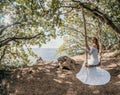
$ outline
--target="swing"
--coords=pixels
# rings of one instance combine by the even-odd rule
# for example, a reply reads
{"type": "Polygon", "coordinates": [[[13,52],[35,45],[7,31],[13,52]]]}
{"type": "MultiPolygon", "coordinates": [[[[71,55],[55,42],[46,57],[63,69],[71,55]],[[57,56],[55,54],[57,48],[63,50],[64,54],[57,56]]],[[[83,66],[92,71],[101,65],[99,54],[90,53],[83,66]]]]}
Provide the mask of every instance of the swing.
{"type": "MultiPolygon", "coordinates": [[[[98,55],[98,53],[97,49],[93,47],[92,49],[93,49],[96,51],[91,54],[96,54],[93,56],[97,56],[97,60],[97,61],[96,61],[92,63],[92,61],[90,60],[88,60],[88,55],[86,50],[86,63],[83,63],[83,64],[80,70],[76,75],[76,78],[80,80],[82,83],[90,85],[104,85],[110,81],[110,77],[111,77],[108,71],[105,70],[97,66],[100,66],[101,62],[100,64],[101,61],[99,62],[98,59],[97,53],[98,55]],[[88,67],[84,66],[88,64],[89,66],[89,64],[92,65],[88,67]],[[95,64],[99,63],[98,62],[100,63],[98,64],[100,65],[95,65],[95,64]],[[91,61],[92,64],[90,64],[91,61]]],[[[83,8],[82,7],[83,17],[84,22],[83,20],[84,24],[83,22],[84,25],[85,35],[85,43],[87,46],[87,38],[86,25],[86,21],[85,20],[83,8]]],[[[101,60],[101,58],[99,59],[101,60]]]]}
{"type": "MultiPolygon", "coordinates": [[[[88,44],[87,39],[87,32],[86,25],[86,21],[84,13],[83,7],[82,7],[83,21],[84,30],[85,36],[85,46],[89,45],[88,44]]],[[[85,66],[88,67],[97,67],[101,65],[101,60],[102,56],[101,58],[101,51],[100,54],[100,62],[96,65],[90,65],[86,64],[88,63],[88,54],[86,50],[86,62],[85,66]]],[[[99,34],[99,43],[101,44],[101,39],[100,41],[101,36],[100,38],[101,33],[100,22],[99,20],[98,20],[99,34]]],[[[102,51],[102,46],[101,49],[102,51]]],[[[86,48],[87,50],[87,47],[86,48]]],[[[100,45],[100,46],[101,46],[101,45],[100,45]]]]}

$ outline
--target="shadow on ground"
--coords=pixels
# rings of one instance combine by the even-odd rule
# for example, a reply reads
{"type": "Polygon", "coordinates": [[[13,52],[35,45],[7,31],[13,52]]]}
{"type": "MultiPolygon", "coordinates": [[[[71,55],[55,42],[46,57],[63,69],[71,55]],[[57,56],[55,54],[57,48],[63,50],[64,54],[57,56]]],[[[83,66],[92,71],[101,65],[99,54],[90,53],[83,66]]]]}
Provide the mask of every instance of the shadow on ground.
{"type": "MultiPolygon", "coordinates": [[[[75,74],[80,70],[81,66],[82,63],[77,64],[75,65],[76,69],[76,71],[68,70],[64,70],[60,71],[56,65],[52,63],[44,64],[40,65],[38,64],[32,67],[20,68],[12,70],[12,74],[6,78],[5,77],[2,81],[1,88],[0,92],[1,91],[0,95],[119,95],[120,91],[120,69],[118,66],[114,66],[112,67],[109,65],[114,65],[114,60],[112,58],[111,60],[104,61],[103,64],[105,64],[103,67],[103,68],[108,70],[109,71],[111,75],[111,79],[109,83],[105,85],[101,86],[92,86],[86,85],[82,83],[77,79],[76,80],[75,74]],[[113,60],[113,62],[111,61],[113,60]]],[[[120,61],[117,61],[119,65],[119,63],[120,61]]]]}

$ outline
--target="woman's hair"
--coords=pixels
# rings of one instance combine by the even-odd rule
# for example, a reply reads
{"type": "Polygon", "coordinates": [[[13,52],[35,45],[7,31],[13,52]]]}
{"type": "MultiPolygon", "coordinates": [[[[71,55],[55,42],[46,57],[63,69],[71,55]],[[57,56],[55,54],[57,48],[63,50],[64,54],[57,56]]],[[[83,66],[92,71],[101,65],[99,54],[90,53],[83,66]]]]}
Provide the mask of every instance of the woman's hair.
{"type": "Polygon", "coordinates": [[[99,53],[99,43],[97,38],[95,37],[93,37],[93,40],[95,40],[95,44],[97,47],[99,53]]]}

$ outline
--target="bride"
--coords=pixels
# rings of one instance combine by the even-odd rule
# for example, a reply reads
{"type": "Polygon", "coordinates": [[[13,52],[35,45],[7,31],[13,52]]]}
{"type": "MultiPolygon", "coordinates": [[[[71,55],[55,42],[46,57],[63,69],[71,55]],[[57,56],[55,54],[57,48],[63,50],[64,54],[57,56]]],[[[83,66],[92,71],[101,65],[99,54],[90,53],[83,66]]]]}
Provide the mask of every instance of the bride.
{"type": "Polygon", "coordinates": [[[86,66],[85,61],[83,64],[81,69],[76,75],[76,76],[79,80],[85,84],[92,85],[103,85],[109,82],[110,80],[110,76],[109,72],[99,67],[96,66],[99,65],[98,54],[99,50],[99,46],[97,38],[94,37],[92,41],[93,41],[93,45],[90,49],[88,45],[87,46],[87,52],[89,53],[90,57],[90,58],[87,63],[87,64],[86,66]]]}

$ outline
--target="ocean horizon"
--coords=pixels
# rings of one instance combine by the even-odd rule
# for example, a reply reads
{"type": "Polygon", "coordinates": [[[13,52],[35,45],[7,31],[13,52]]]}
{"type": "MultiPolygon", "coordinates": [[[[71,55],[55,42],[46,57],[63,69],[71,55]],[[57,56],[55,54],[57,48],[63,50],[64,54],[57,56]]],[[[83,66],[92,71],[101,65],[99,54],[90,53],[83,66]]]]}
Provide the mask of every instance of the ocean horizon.
{"type": "Polygon", "coordinates": [[[36,62],[36,60],[41,57],[44,61],[57,61],[57,57],[58,58],[61,56],[67,55],[65,52],[57,54],[57,49],[59,48],[32,48],[33,52],[38,55],[38,58],[36,59],[32,58],[29,58],[34,62],[36,62]]]}

